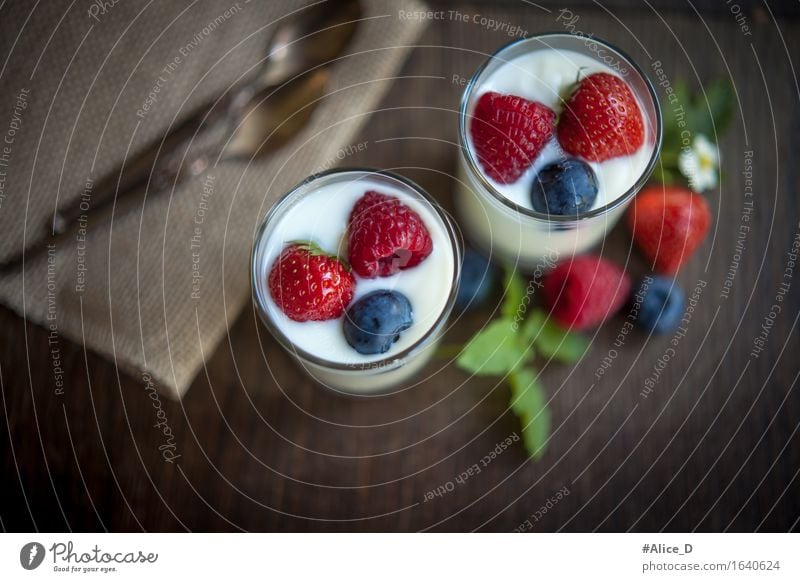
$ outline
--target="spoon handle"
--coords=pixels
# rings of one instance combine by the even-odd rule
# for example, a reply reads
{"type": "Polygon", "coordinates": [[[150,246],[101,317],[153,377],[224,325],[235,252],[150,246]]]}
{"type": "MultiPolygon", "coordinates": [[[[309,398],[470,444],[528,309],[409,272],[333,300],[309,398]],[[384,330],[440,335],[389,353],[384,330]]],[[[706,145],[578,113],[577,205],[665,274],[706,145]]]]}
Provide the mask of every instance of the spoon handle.
{"type": "Polygon", "coordinates": [[[43,236],[29,248],[0,264],[0,274],[14,271],[23,264],[23,260],[32,261],[50,246],[60,247],[74,241],[80,227],[88,222],[93,227],[111,220],[114,215],[120,216],[141,205],[148,195],[159,195],[171,190],[185,179],[203,172],[212,158],[218,154],[236,118],[237,100],[241,100],[238,90],[198,109],[161,139],[152,143],[139,154],[125,159],[121,167],[86,190],[78,201],[56,211],[43,236]]]}
{"type": "Polygon", "coordinates": [[[124,160],[118,170],[106,176],[77,201],[56,211],[52,223],[47,230],[49,234],[57,235],[69,230],[73,224],[90,213],[94,214],[133,192],[147,186],[151,189],[161,190],[177,184],[188,175],[202,172],[205,168],[199,168],[208,151],[218,148],[232,117],[220,109],[218,100],[201,108],[176,126],[163,138],[152,143],[140,153],[124,160]]]}

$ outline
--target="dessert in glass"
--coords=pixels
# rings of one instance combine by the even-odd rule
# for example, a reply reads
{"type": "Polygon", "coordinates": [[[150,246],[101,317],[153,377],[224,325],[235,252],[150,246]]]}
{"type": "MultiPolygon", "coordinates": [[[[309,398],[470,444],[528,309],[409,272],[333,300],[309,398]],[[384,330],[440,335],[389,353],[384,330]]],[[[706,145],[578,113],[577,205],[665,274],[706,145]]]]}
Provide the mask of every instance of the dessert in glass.
{"type": "Polygon", "coordinates": [[[399,388],[427,363],[435,350],[455,301],[462,254],[453,224],[436,202],[416,184],[391,172],[366,169],[341,169],[310,176],[286,194],[268,211],[257,230],[252,253],[251,278],[254,304],[264,325],[310,376],[330,388],[350,394],[376,394],[399,388]]]}
{"type": "Polygon", "coordinates": [[[658,158],[662,135],[662,122],[655,89],[640,68],[622,52],[604,42],[575,35],[555,33],[540,35],[510,43],[493,55],[474,74],[462,98],[459,123],[460,152],[456,206],[465,234],[486,253],[524,269],[538,267],[543,260],[563,259],[586,250],[603,239],[652,172],[658,158]]]}

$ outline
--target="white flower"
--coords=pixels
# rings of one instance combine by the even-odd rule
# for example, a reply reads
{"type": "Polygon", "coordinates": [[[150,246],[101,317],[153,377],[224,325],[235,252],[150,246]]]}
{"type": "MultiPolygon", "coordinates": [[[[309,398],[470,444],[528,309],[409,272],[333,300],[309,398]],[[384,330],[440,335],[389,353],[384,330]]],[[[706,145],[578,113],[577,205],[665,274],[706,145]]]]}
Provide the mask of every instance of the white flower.
{"type": "Polygon", "coordinates": [[[683,149],[678,157],[678,167],[682,174],[688,179],[690,187],[697,193],[717,187],[718,181],[719,154],[716,145],[703,135],[698,133],[692,143],[692,147],[683,149]]]}

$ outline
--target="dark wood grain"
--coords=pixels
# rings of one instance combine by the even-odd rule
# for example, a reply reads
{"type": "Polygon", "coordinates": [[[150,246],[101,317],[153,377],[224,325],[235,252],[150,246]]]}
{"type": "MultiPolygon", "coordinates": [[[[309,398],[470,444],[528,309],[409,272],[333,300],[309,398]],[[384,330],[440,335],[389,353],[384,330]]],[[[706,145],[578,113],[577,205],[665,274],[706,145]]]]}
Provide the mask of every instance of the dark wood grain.
{"type": "MultiPolygon", "coordinates": [[[[508,408],[508,388],[492,379],[471,379],[450,365],[430,364],[426,381],[403,394],[366,400],[342,398],[322,390],[301,374],[248,309],[241,315],[181,403],[160,400],[176,439],[177,462],[167,464],[159,451],[165,436],[155,427],[157,413],[141,379],[124,376],[109,363],[62,339],[60,345],[66,384],[63,396],[56,396],[46,332],[0,309],[1,367],[3,416],[0,522],[4,530],[465,530],[512,531],[529,517],[536,531],[718,530],[797,530],[800,516],[800,400],[798,396],[800,279],[795,280],[758,359],[748,356],[781,279],[791,241],[798,230],[800,123],[797,82],[789,56],[800,56],[800,24],[794,20],[773,21],[767,9],[751,17],[753,36],[744,36],[730,15],[720,11],[702,20],[689,8],[657,14],[645,9],[579,8],[580,27],[625,48],[646,67],[655,59],[663,61],[670,78],[687,77],[693,85],[730,73],[738,91],[739,113],[723,143],[724,187],[709,196],[716,217],[715,232],[678,277],[687,289],[706,281],[694,319],[652,394],[643,399],[640,390],[669,341],[634,332],[600,381],[593,376],[623,323],[619,316],[595,333],[590,354],[577,366],[546,365],[543,376],[551,402],[555,430],[547,452],[539,462],[529,461],[517,443],[445,496],[424,503],[425,493],[453,480],[519,428],[508,408]],[[752,149],[756,209],[729,299],[719,297],[733,255],[743,202],[743,156],[752,149]],[[535,522],[531,516],[564,486],[570,492],[535,522]]],[[[455,143],[456,108],[461,88],[452,76],[469,77],[484,56],[510,39],[470,23],[433,21],[391,91],[360,137],[369,147],[346,162],[393,169],[415,179],[449,208],[457,150],[455,143]]],[[[459,5],[459,10],[523,25],[530,33],[560,28],[553,15],[522,3],[459,5]]],[[[614,230],[602,252],[623,263],[634,276],[647,272],[623,228],[614,230]]],[[[463,341],[490,318],[490,309],[459,319],[446,341],[463,341]]]]}

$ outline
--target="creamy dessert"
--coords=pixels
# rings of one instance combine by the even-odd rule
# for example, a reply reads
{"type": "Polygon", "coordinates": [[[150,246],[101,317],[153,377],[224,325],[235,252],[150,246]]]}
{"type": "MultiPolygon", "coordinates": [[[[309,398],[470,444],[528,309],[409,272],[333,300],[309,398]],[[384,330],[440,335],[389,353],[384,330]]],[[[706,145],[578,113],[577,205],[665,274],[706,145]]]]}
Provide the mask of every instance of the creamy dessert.
{"type": "Polygon", "coordinates": [[[533,267],[543,258],[578,253],[597,243],[623,212],[624,208],[652,171],[660,146],[661,122],[654,91],[640,70],[619,52],[598,41],[565,34],[551,34],[518,41],[500,50],[478,71],[466,91],[462,103],[460,133],[462,149],[456,202],[466,231],[478,245],[505,260],[533,267]],[[601,46],[624,67],[610,68],[588,47],[601,46]]]}
{"type": "Polygon", "coordinates": [[[453,305],[460,260],[460,255],[452,225],[436,204],[411,183],[388,173],[358,170],[329,172],[307,181],[288,194],[266,217],[253,249],[253,294],[262,319],[272,332],[315,378],[334,388],[357,393],[380,392],[409,378],[433,353],[438,336],[453,305]]]}

